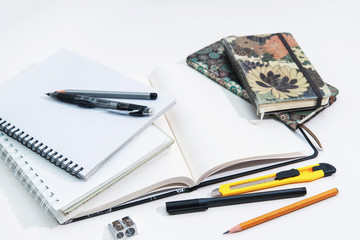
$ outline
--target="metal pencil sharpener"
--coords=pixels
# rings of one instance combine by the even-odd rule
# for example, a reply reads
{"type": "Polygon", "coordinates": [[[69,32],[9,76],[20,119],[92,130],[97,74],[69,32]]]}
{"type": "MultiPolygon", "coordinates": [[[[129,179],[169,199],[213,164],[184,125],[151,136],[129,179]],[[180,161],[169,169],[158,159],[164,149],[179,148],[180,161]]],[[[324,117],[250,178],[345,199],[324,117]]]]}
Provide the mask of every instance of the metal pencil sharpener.
{"type": "Polygon", "coordinates": [[[132,219],[128,216],[124,217],[124,218],[116,220],[110,224],[108,224],[108,226],[115,239],[119,239],[123,240],[131,237],[137,234],[138,234],[138,232],[136,226],[136,225],[132,219]]]}

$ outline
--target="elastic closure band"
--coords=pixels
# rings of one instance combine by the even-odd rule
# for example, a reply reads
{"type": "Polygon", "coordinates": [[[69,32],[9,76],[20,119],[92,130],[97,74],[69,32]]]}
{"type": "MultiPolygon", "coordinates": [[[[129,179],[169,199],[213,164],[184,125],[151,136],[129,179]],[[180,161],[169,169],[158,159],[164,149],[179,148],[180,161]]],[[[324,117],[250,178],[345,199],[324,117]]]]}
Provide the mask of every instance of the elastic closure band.
{"type": "Polygon", "coordinates": [[[297,66],[303,74],[305,78],[306,78],[317,97],[317,99],[316,108],[317,108],[321,107],[322,97],[320,90],[317,85],[311,78],[296,56],[287,42],[281,33],[277,33],[277,35],[282,42],[285,47],[293,60],[296,64],[297,66]]]}

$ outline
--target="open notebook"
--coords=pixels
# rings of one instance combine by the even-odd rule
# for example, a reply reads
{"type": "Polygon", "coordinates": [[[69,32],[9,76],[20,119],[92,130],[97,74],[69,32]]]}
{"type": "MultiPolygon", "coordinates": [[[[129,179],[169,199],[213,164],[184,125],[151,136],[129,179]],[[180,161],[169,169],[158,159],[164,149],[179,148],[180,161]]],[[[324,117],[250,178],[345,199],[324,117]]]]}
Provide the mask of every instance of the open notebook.
{"type": "Polygon", "coordinates": [[[41,63],[36,65],[0,86],[0,130],[17,140],[53,164],[71,174],[83,179],[87,179],[108,159],[147,126],[175,104],[175,99],[144,84],[124,76],[113,70],[65,50],[60,50],[41,63]],[[151,116],[141,117],[136,117],[121,115],[100,108],[92,109],[82,108],[76,105],[57,101],[45,95],[45,93],[63,89],[107,90],[113,90],[135,92],[157,92],[159,97],[155,100],[122,100],[122,102],[128,102],[141,105],[145,105],[155,109],[155,113],[151,116]]]}
{"type": "Polygon", "coordinates": [[[286,127],[281,123],[272,119],[266,119],[255,124],[252,119],[258,119],[251,105],[194,70],[182,63],[160,67],[153,72],[149,79],[153,86],[176,97],[178,103],[165,114],[167,122],[161,118],[154,123],[176,139],[175,143],[167,154],[147,163],[113,185],[98,196],[92,199],[78,209],[82,213],[73,215],[71,222],[117,210],[163,197],[195,189],[204,185],[204,183],[224,181],[224,178],[232,178],[240,173],[251,170],[257,170],[261,167],[275,167],[275,164],[283,165],[312,158],[317,155],[311,155],[314,150],[302,136],[286,127]],[[145,195],[150,193],[151,198],[145,195]]]}

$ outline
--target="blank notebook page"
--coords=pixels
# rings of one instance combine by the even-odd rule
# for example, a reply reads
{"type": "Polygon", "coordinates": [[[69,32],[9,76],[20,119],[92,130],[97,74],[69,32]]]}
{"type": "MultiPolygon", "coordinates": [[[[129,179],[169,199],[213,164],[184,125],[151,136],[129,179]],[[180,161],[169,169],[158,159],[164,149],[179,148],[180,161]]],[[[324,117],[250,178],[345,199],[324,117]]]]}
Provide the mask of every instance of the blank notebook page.
{"type": "Polygon", "coordinates": [[[44,61],[0,86],[0,115],[2,126],[15,126],[14,130],[18,128],[32,137],[47,146],[47,150],[53,149],[52,153],[56,152],[79,166],[83,168],[77,177],[86,179],[96,168],[141,131],[145,127],[151,123],[175,103],[174,98],[155,90],[149,86],[126,77],[108,68],[83,57],[78,56],[66,50],[61,50],[44,61]],[[73,104],[64,103],[48,97],[46,93],[63,89],[77,89],[145,92],[158,92],[158,100],[135,100],[121,99],[120,101],[133,103],[148,106],[155,109],[154,115],[147,117],[134,117],[122,115],[98,108],[90,109],[82,108],[73,104]]]}

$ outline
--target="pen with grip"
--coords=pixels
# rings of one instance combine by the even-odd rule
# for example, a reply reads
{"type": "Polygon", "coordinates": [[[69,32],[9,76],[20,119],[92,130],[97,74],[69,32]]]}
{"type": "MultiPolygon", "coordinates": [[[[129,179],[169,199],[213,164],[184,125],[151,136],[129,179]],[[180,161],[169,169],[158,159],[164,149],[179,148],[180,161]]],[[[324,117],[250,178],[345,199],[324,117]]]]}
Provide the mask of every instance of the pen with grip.
{"type": "Polygon", "coordinates": [[[128,115],[135,116],[144,116],[153,114],[153,109],[146,106],[139,105],[127,103],[112,101],[105,99],[90,97],[81,95],[77,95],[64,93],[48,93],[47,95],[60,101],[68,103],[75,104],[81,107],[88,108],[102,108],[114,110],[120,110],[116,112],[128,115]]]}

